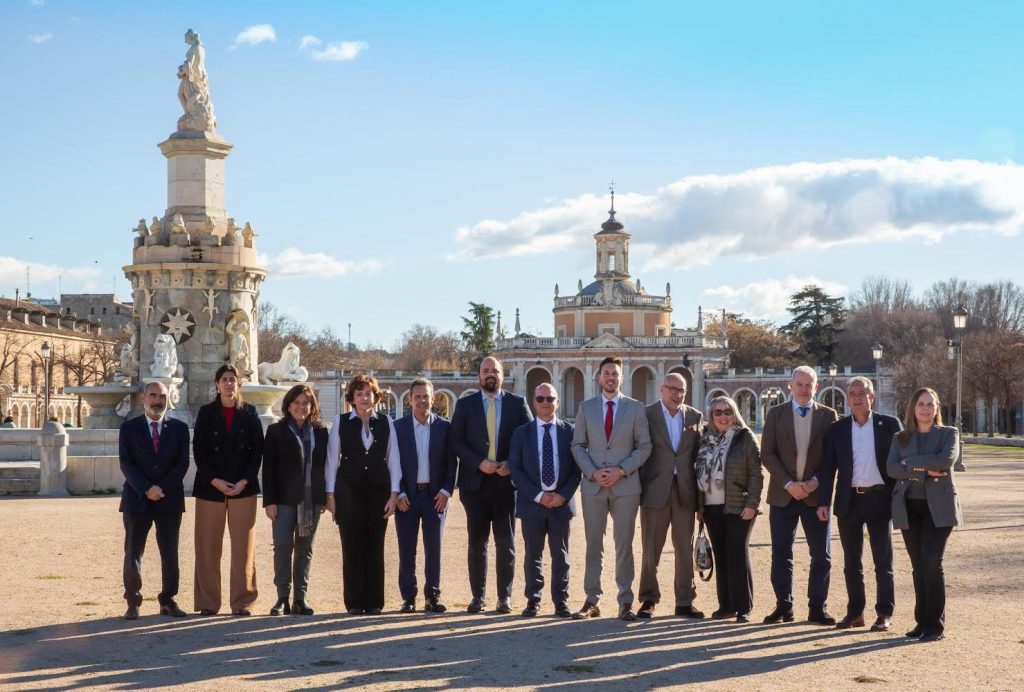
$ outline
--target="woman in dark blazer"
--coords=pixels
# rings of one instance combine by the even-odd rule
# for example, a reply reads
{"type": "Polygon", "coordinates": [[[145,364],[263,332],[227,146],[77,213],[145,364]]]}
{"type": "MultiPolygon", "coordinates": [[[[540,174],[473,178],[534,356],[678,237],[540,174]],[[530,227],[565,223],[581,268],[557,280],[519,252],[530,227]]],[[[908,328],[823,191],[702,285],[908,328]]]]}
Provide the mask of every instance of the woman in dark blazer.
{"type": "Polygon", "coordinates": [[[920,388],[913,395],[905,413],[904,430],[894,437],[887,462],[887,474],[897,481],[893,491],[892,517],[893,527],[901,529],[912,566],[915,595],[915,627],[905,634],[922,642],[937,641],[943,639],[945,595],[943,564],[944,551],[953,527],[963,523],[952,467],[958,454],[958,431],[953,427],[943,426],[938,394],[930,388],[920,388]]]}
{"type": "Polygon", "coordinates": [[[271,519],[274,548],[274,578],[278,599],[269,612],[274,616],[285,614],[312,615],[314,611],[306,599],[313,543],[320,515],[326,509],[325,476],[325,463],[328,445],[328,430],[321,420],[318,402],[312,390],[305,384],[294,385],[285,395],[282,404],[284,416],[267,428],[263,454],[263,505],[267,516],[271,519]],[[294,599],[289,606],[290,591],[294,580],[294,599]]]}
{"type": "Polygon", "coordinates": [[[389,416],[375,410],[383,396],[374,377],[356,374],[349,383],[344,397],[353,410],[335,417],[329,437],[325,477],[328,509],[339,526],[342,549],[344,603],[350,615],[377,615],[382,611],[384,603],[384,544],[388,518],[395,512],[402,474],[394,426],[389,416]]]}
{"type": "Polygon", "coordinates": [[[193,435],[193,454],[197,469],[193,490],[196,501],[194,606],[201,615],[214,615],[221,609],[221,557],[225,522],[231,538],[230,607],[233,615],[248,616],[258,595],[255,568],[255,523],[263,442],[262,424],[254,407],[242,401],[240,377],[234,365],[222,365],[215,373],[217,397],[198,410],[193,435]]]}
{"type": "Polygon", "coordinates": [[[734,401],[726,396],[718,396],[709,403],[708,420],[697,454],[696,473],[698,488],[698,503],[711,540],[715,563],[716,586],[719,608],[711,616],[716,619],[735,617],[737,622],[748,623],[753,605],[753,584],[749,550],[749,542],[763,487],[763,477],[757,441],[741,416],[734,401]]]}

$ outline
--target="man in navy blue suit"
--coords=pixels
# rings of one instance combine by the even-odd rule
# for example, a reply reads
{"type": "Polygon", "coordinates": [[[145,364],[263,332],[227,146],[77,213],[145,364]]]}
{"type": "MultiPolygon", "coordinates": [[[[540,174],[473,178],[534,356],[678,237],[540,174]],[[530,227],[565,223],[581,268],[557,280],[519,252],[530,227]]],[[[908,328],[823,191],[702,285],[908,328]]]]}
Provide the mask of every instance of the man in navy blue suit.
{"type": "Polygon", "coordinates": [[[534,408],[537,414],[536,420],[525,424],[514,431],[511,440],[508,461],[512,479],[516,487],[516,516],[520,518],[525,549],[524,566],[526,607],[522,614],[525,618],[538,615],[544,581],[541,568],[545,539],[550,547],[552,567],[550,591],[557,616],[568,617],[572,614],[568,606],[570,522],[576,513],[574,497],[581,480],[581,472],[572,455],[571,445],[574,429],[572,425],[555,417],[559,402],[556,389],[545,382],[534,389],[534,408]]]}
{"type": "Polygon", "coordinates": [[[161,560],[162,589],[158,597],[161,615],[184,618],[186,614],[174,601],[179,585],[178,546],[180,524],[185,507],[183,481],[189,462],[189,429],[183,422],[166,417],[168,390],[162,382],[150,382],[143,393],[145,414],[122,423],[119,434],[119,453],[120,467],[125,479],[120,506],[125,530],[125,551],[123,571],[124,595],[128,605],[124,620],[138,619],[142,596],[141,562],[150,528],[156,524],[156,538],[161,560]]]}
{"type": "Polygon", "coordinates": [[[495,559],[498,601],[495,612],[508,615],[511,611],[510,599],[515,566],[514,521],[515,492],[509,475],[508,450],[513,431],[533,419],[524,398],[502,390],[503,372],[501,363],[492,356],[480,361],[478,379],[481,389],[459,400],[454,412],[450,434],[453,448],[458,457],[458,486],[467,517],[468,558],[469,578],[472,596],[466,612],[480,613],[485,606],[487,548],[490,534],[493,529],[496,552],[495,559]]]}
{"type": "Polygon", "coordinates": [[[890,630],[895,603],[891,510],[891,495],[895,482],[887,475],[886,464],[893,437],[903,428],[897,418],[871,411],[875,393],[871,381],[863,377],[853,377],[847,384],[847,398],[852,413],[830,425],[824,440],[817,511],[819,519],[827,522],[835,483],[834,508],[844,554],[844,574],[848,598],[847,613],[836,625],[837,630],[863,626],[866,601],[862,562],[864,527],[868,532],[876,578],[876,620],[870,629],[881,632],[890,630]]]}
{"type": "Polygon", "coordinates": [[[409,395],[411,413],[395,421],[394,427],[402,468],[398,510],[395,516],[399,553],[399,587],[403,600],[402,613],[414,613],[417,584],[415,569],[418,533],[422,525],[425,566],[424,571],[424,611],[442,613],[447,609],[439,600],[440,586],[441,542],[448,502],[454,489],[457,463],[449,443],[450,422],[432,413],[434,395],[432,383],[427,378],[417,378],[412,382],[409,395]]]}

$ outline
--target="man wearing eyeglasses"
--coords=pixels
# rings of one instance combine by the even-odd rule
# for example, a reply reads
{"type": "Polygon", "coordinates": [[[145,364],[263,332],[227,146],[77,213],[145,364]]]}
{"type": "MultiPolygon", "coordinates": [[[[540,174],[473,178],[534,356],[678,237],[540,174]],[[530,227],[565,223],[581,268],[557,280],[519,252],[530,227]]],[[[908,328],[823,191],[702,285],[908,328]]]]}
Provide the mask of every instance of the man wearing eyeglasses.
{"type": "Polygon", "coordinates": [[[570,448],[574,427],[556,417],[559,402],[556,389],[551,384],[542,384],[534,389],[534,408],[537,415],[536,419],[517,428],[511,438],[508,461],[512,479],[516,487],[516,516],[520,518],[525,551],[524,566],[526,609],[521,613],[525,618],[538,615],[544,583],[541,567],[545,540],[551,549],[551,577],[550,592],[557,617],[569,617],[571,613],[568,604],[570,523],[576,512],[574,496],[581,479],[581,473],[574,461],[570,448]]]}
{"type": "Polygon", "coordinates": [[[642,550],[642,561],[639,588],[640,607],[637,613],[638,618],[651,618],[661,598],[657,572],[660,559],[670,527],[674,552],[674,591],[676,616],[700,619],[705,615],[693,607],[696,591],[693,568],[692,547],[696,513],[698,509],[695,472],[695,460],[700,438],[703,417],[700,411],[683,403],[686,393],[686,381],[679,373],[668,373],[660,387],[661,401],[646,407],[652,447],[651,455],[639,471],[642,489],[640,513],[642,550]]]}

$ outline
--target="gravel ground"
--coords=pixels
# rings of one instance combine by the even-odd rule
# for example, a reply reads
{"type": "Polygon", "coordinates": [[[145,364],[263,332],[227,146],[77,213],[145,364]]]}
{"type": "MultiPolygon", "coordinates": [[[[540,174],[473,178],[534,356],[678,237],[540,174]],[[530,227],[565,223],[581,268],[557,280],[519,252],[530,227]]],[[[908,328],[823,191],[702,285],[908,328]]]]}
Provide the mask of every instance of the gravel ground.
{"type": "MultiPolygon", "coordinates": [[[[947,554],[947,636],[943,642],[922,646],[901,636],[910,627],[913,596],[908,560],[900,537],[896,535],[897,609],[893,633],[841,632],[800,622],[775,626],[675,619],[668,601],[650,622],[622,623],[608,616],[580,623],[553,618],[546,602],[538,619],[464,613],[469,594],[465,564],[465,517],[456,501],[446,528],[442,584],[449,614],[399,615],[394,524],[388,528],[386,612],[377,618],[342,615],[339,538],[332,523],[324,522],[316,540],[310,598],[318,614],[307,618],[265,616],[274,600],[269,519],[258,521],[257,568],[261,593],[254,617],[168,618],[158,616],[159,560],[152,535],[144,563],[145,602],[138,622],[123,622],[121,571],[123,532],[115,496],[0,500],[0,681],[4,689],[159,688],[331,689],[356,686],[379,689],[504,688],[655,689],[691,685],[706,689],[855,688],[1024,690],[1024,634],[1020,614],[1024,560],[1024,450],[968,446],[969,471],[958,478],[967,524],[952,535],[947,554]]],[[[756,624],[772,608],[767,517],[759,517],[753,536],[756,624]]],[[[181,535],[182,607],[191,609],[194,516],[190,502],[181,535]]],[[[572,539],[572,608],[582,604],[583,530],[577,518],[572,539]]],[[[832,612],[841,617],[845,607],[841,546],[833,526],[832,612]]],[[[696,605],[708,613],[716,607],[712,586],[699,584],[696,605]]],[[[798,544],[796,569],[798,592],[802,592],[809,558],[798,544]]],[[[613,590],[610,534],[606,546],[605,589],[613,590]]],[[[521,572],[516,574],[514,614],[524,606],[521,572]]],[[[873,603],[870,557],[867,549],[868,603],[873,603]]],[[[671,547],[667,545],[662,564],[671,565],[671,547]]],[[[663,570],[663,591],[672,580],[663,570]]]]}

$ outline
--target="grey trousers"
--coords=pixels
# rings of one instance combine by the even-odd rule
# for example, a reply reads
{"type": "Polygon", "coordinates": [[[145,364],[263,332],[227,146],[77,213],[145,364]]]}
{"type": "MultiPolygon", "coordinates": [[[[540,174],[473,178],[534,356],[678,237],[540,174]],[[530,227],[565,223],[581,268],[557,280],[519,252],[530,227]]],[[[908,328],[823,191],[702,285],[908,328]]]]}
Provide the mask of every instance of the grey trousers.
{"type": "Polygon", "coordinates": [[[674,554],[674,594],[676,606],[691,606],[696,595],[693,564],[693,538],[695,522],[695,510],[684,507],[680,500],[677,483],[673,482],[668,502],[661,508],[640,507],[642,560],[639,594],[640,601],[661,602],[661,594],[657,575],[659,563],[670,527],[674,554]]]}
{"type": "Polygon", "coordinates": [[[319,507],[314,507],[314,519],[313,530],[309,536],[300,537],[297,533],[297,507],[288,505],[277,504],[277,519],[272,522],[272,533],[274,548],[274,583],[276,587],[278,598],[288,598],[292,582],[294,577],[294,600],[305,600],[306,596],[315,534],[320,515],[319,507]]]}
{"type": "Polygon", "coordinates": [[[633,543],[637,514],[640,503],[640,493],[615,497],[609,488],[601,488],[597,494],[582,493],[582,500],[586,549],[584,580],[584,590],[588,601],[597,605],[602,593],[601,580],[604,540],[608,516],[612,516],[615,553],[615,580],[618,588],[617,601],[620,606],[632,604],[634,597],[632,586],[635,574],[633,551],[633,543]]]}

